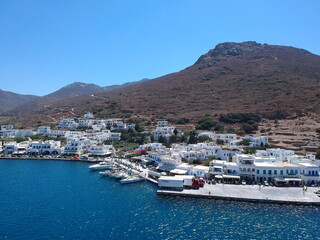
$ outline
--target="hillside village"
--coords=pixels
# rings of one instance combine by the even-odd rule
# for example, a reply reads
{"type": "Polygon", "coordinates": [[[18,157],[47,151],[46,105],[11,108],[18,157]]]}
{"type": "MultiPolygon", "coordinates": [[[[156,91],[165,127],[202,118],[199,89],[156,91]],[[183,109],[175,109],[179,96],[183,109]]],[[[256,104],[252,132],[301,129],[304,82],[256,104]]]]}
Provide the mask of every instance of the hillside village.
{"type": "Polygon", "coordinates": [[[248,135],[240,137],[233,133],[217,133],[213,131],[205,130],[192,131],[188,134],[172,125],[166,120],[159,120],[153,130],[139,129],[139,125],[126,123],[120,119],[96,119],[92,113],[88,112],[81,118],[76,119],[70,118],[60,120],[54,129],[48,126],[39,126],[37,130],[23,129],[16,129],[11,125],[2,125],[0,133],[0,150],[5,158],[9,157],[69,159],[85,161],[107,157],[125,157],[160,172],[166,172],[173,175],[185,174],[208,178],[212,178],[227,182],[266,183],[281,186],[298,186],[302,184],[311,185],[320,183],[319,172],[320,161],[314,154],[298,155],[292,150],[276,148],[270,148],[268,136],[254,136],[248,135]],[[124,144],[119,144],[126,139],[124,144]]]}

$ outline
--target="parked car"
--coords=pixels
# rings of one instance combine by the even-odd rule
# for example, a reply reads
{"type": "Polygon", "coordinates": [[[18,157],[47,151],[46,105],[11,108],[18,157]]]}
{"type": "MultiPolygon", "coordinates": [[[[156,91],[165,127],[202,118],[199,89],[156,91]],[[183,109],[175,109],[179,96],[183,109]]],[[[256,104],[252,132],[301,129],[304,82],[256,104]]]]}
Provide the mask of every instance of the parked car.
{"type": "Polygon", "coordinates": [[[269,183],[266,181],[264,181],[264,186],[269,186],[269,183]]]}

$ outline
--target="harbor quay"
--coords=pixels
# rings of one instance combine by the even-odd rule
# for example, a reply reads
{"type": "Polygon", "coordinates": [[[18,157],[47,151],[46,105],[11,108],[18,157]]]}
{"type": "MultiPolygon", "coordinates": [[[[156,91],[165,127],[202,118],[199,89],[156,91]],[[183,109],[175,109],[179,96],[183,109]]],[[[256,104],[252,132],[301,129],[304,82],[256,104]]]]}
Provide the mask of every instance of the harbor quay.
{"type": "Polygon", "coordinates": [[[160,189],[156,192],[159,195],[175,196],[186,197],[197,197],[214,199],[221,200],[231,200],[238,201],[257,202],[270,203],[287,204],[310,205],[320,206],[320,198],[314,192],[319,188],[311,187],[306,188],[298,187],[276,187],[252,185],[244,185],[222,184],[214,184],[216,185],[205,184],[203,188],[195,189],[169,190],[160,189]]]}

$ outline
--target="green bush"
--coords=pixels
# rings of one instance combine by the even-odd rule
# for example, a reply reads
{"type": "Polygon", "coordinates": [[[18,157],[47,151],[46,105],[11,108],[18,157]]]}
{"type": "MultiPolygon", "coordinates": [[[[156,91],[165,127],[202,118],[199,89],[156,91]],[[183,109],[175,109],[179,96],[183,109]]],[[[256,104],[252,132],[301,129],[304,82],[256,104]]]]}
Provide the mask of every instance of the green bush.
{"type": "Polygon", "coordinates": [[[238,143],[238,145],[249,146],[250,145],[250,141],[246,139],[244,139],[238,143]]]}
{"type": "Polygon", "coordinates": [[[223,130],[223,126],[216,122],[208,116],[205,116],[205,117],[198,121],[198,125],[196,127],[197,130],[214,130],[218,131],[223,130]]]}
{"type": "Polygon", "coordinates": [[[260,115],[253,113],[230,113],[226,114],[221,114],[218,121],[231,124],[238,123],[246,123],[249,121],[260,122],[261,120],[261,119],[260,115]]]}

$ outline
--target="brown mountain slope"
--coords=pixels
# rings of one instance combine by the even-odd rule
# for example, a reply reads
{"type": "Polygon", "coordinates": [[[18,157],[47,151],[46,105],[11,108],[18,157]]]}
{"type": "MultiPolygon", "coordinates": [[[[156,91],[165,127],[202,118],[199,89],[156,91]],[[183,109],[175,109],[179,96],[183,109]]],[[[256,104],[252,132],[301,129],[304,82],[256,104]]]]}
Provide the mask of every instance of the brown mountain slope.
{"type": "Polygon", "coordinates": [[[26,118],[41,119],[45,121],[56,120],[61,117],[81,115],[86,111],[93,111],[97,116],[110,117],[126,117],[139,116],[148,118],[153,117],[177,118],[184,117],[196,120],[207,114],[213,115],[230,112],[257,112],[267,116],[271,116],[281,111],[291,115],[298,115],[302,113],[313,112],[320,115],[320,57],[304,50],[291,47],[269,45],[252,42],[226,43],[220,44],[198,59],[195,64],[181,71],[142,83],[109,92],[100,93],[93,96],[77,97],[58,102],[47,106],[38,108],[18,118],[27,119],[26,124],[33,124],[33,120],[26,118]]]}
{"type": "Polygon", "coordinates": [[[0,114],[6,111],[8,111],[24,104],[35,100],[39,98],[38,96],[30,95],[24,95],[11,92],[2,90],[0,88],[0,114]]]}

